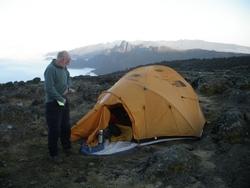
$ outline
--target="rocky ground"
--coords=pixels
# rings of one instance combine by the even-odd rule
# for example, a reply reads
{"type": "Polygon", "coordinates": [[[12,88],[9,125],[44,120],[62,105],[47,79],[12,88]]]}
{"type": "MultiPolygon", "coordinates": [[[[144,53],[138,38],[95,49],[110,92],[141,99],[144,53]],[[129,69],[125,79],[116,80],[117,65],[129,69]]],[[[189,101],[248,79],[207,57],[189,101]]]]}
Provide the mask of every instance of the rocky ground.
{"type": "MultiPolygon", "coordinates": [[[[168,188],[208,188],[221,187],[244,188],[250,186],[250,140],[249,136],[250,126],[250,66],[244,68],[240,67],[236,68],[214,70],[200,73],[196,72],[188,72],[183,69],[176,70],[188,80],[197,93],[203,113],[209,122],[204,128],[203,137],[199,140],[184,140],[165,142],[141,147],[124,154],[105,156],[86,156],[81,154],[76,156],[68,156],[59,151],[65,162],[57,166],[48,160],[47,141],[47,127],[44,115],[44,93],[43,84],[38,77],[28,82],[11,82],[0,85],[0,188],[33,187],[43,188],[52,187],[70,187],[74,188],[83,187],[107,187],[168,188]]],[[[72,126],[93,107],[100,92],[108,89],[124,74],[123,73],[97,77],[79,76],[73,78],[72,87],[76,92],[69,94],[71,106],[71,120],[72,126]]],[[[73,143],[73,147],[80,150],[82,140],[73,143]]]]}

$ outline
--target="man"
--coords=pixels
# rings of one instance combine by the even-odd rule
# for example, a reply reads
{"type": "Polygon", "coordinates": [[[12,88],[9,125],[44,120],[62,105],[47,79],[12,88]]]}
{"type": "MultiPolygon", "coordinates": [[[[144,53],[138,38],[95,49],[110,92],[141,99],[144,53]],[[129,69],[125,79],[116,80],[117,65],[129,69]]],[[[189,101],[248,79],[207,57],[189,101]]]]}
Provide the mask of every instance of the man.
{"type": "Polygon", "coordinates": [[[60,137],[61,144],[64,152],[68,154],[74,155],[78,154],[78,151],[74,150],[71,145],[70,136],[71,132],[70,119],[70,113],[68,100],[66,96],[69,91],[71,80],[69,72],[66,67],[69,63],[71,59],[70,54],[66,51],[62,51],[57,54],[57,59],[53,59],[51,63],[47,67],[44,73],[45,80],[44,84],[46,95],[46,118],[49,130],[48,133],[48,142],[49,158],[52,162],[57,163],[62,163],[63,159],[59,156],[58,151],[57,144],[60,137]]]}

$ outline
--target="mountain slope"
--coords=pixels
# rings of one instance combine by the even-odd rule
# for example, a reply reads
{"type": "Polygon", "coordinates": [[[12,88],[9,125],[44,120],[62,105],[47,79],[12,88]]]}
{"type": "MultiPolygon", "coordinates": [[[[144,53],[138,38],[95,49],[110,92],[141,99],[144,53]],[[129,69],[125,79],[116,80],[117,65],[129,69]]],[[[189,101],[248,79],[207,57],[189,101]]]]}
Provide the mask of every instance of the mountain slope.
{"type": "Polygon", "coordinates": [[[222,52],[226,52],[245,53],[250,54],[250,47],[242,46],[234,44],[227,44],[223,43],[209,42],[201,40],[186,40],[170,41],[166,41],[163,40],[159,41],[136,41],[131,43],[135,45],[141,44],[150,46],[167,46],[171,48],[183,50],[195,49],[212,50],[222,52]]]}
{"type": "MultiPolygon", "coordinates": [[[[233,44],[229,44],[210,42],[205,41],[201,40],[189,40],[167,41],[162,40],[158,41],[146,41],[139,40],[135,41],[128,41],[130,44],[135,45],[142,45],[146,47],[154,46],[156,47],[167,46],[174,49],[181,50],[200,49],[207,50],[211,50],[223,52],[227,52],[244,53],[250,54],[250,47],[242,46],[233,44]]],[[[87,46],[76,48],[70,51],[70,55],[71,54],[73,58],[80,58],[89,59],[95,56],[96,55],[98,55],[107,49],[111,49],[118,46],[122,43],[122,40],[116,40],[118,41],[109,42],[105,44],[103,43],[95,44],[87,46]]],[[[47,54],[46,55],[46,56],[53,57],[58,53],[56,52],[51,52],[47,54]]]]}
{"type": "MultiPolygon", "coordinates": [[[[81,67],[86,67],[95,68],[95,71],[93,71],[95,74],[100,75],[108,74],[113,72],[123,70],[141,65],[144,65],[163,61],[184,60],[196,58],[201,59],[205,58],[206,59],[226,57],[245,56],[246,54],[235,53],[229,52],[221,52],[198,49],[185,50],[181,50],[173,49],[169,47],[165,46],[152,46],[146,47],[148,46],[142,44],[134,45],[123,40],[120,46],[116,46],[110,49],[107,49],[98,55],[96,55],[92,58],[87,61],[82,61],[81,67]]],[[[68,68],[73,68],[75,65],[73,61],[68,68]]]]}

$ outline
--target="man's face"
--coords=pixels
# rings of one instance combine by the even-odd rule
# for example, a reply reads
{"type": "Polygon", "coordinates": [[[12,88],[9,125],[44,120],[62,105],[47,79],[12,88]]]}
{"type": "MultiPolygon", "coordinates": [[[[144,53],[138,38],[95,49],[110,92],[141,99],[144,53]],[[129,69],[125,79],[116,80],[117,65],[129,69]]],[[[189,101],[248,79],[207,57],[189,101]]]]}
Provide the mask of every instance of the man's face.
{"type": "Polygon", "coordinates": [[[68,58],[62,58],[61,62],[61,66],[64,67],[68,66],[71,60],[71,57],[66,57],[68,58]]]}
{"type": "Polygon", "coordinates": [[[71,60],[71,58],[66,58],[68,59],[63,59],[63,63],[64,67],[68,66],[71,60]]]}

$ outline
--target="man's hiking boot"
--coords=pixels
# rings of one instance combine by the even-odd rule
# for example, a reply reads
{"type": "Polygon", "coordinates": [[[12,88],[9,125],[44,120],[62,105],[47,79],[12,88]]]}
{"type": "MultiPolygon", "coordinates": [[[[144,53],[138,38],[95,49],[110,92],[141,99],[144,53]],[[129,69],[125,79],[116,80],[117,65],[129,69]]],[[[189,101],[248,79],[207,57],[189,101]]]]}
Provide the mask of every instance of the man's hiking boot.
{"type": "Polygon", "coordinates": [[[78,151],[72,148],[68,149],[64,149],[64,151],[63,149],[64,153],[71,155],[77,155],[80,153],[78,151]]]}
{"type": "Polygon", "coordinates": [[[58,163],[56,164],[61,163],[63,162],[63,159],[58,155],[54,156],[49,156],[50,161],[54,162],[52,163],[58,163]]]}

